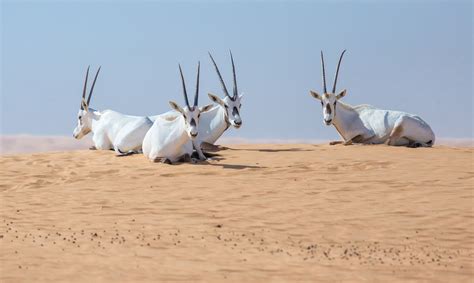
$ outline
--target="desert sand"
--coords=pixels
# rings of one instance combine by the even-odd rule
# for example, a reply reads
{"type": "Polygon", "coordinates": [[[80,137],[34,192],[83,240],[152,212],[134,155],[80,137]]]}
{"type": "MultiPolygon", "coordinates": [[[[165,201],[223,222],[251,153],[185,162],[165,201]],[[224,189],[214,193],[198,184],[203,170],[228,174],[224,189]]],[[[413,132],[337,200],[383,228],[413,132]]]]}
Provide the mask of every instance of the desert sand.
{"type": "Polygon", "coordinates": [[[0,177],[0,282],[129,282],[148,281],[263,282],[386,281],[469,282],[474,278],[473,148],[439,146],[432,148],[411,149],[382,146],[341,146],[290,144],[281,145],[254,144],[250,145],[232,145],[208,163],[169,165],[151,163],[141,155],[116,157],[113,152],[84,150],[44,153],[7,155],[0,157],[1,170],[0,177]]]}

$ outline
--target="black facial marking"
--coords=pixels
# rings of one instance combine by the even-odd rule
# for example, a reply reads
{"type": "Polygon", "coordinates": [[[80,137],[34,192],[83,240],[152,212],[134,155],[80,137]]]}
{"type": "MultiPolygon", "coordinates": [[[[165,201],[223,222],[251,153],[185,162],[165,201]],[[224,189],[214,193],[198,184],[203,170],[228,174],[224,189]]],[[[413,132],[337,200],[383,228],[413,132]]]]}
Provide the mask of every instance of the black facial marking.
{"type": "Polygon", "coordinates": [[[192,118],[190,124],[192,126],[196,126],[196,123],[194,118],[192,118]]]}
{"type": "Polygon", "coordinates": [[[326,104],[326,110],[327,114],[331,114],[331,112],[332,112],[329,104],[326,104]]]}
{"type": "Polygon", "coordinates": [[[234,107],[232,113],[233,117],[234,116],[238,114],[238,111],[236,107],[234,107]]]}

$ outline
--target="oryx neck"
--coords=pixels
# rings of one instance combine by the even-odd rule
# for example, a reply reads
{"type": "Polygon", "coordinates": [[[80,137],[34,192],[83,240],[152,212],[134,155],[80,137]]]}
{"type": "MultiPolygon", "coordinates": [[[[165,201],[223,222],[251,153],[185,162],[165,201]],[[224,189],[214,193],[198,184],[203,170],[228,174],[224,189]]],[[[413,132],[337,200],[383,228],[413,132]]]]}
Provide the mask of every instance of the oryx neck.
{"type": "Polygon", "coordinates": [[[340,101],[337,101],[333,120],[333,124],[338,132],[345,141],[350,131],[352,123],[357,119],[357,113],[351,105],[344,103],[340,101]]]}
{"type": "Polygon", "coordinates": [[[215,140],[217,140],[231,125],[228,115],[227,110],[223,107],[215,107],[217,108],[217,112],[214,119],[216,121],[213,126],[216,130],[217,131],[214,131],[216,134],[215,140]]]}
{"type": "Polygon", "coordinates": [[[176,127],[172,127],[173,131],[171,135],[173,136],[173,137],[169,139],[173,139],[176,147],[180,147],[190,140],[190,139],[186,130],[186,126],[184,118],[180,115],[177,119],[172,122],[176,123],[176,127]]]}
{"type": "Polygon", "coordinates": [[[229,127],[230,123],[227,117],[227,112],[225,108],[219,105],[217,105],[210,110],[202,114],[200,120],[199,129],[200,140],[207,142],[212,144],[216,142],[229,127]]]}
{"type": "Polygon", "coordinates": [[[100,111],[90,108],[88,108],[88,112],[91,113],[91,129],[93,133],[96,132],[97,128],[99,125],[100,117],[101,119],[102,114],[100,111]]]}

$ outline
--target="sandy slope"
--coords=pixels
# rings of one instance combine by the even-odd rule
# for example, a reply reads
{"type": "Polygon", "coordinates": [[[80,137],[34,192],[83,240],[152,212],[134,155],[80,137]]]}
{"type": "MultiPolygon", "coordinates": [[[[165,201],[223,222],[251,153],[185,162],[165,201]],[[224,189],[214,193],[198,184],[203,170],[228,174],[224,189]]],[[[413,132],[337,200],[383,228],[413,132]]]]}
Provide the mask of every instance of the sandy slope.
{"type": "Polygon", "coordinates": [[[0,282],[30,281],[192,281],[240,282],[245,281],[393,281],[467,282],[474,277],[473,163],[474,148],[453,148],[411,149],[379,146],[277,145],[241,145],[222,152],[220,157],[208,164],[171,166],[149,163],[143,156],[115,157],[112,152],[86,151],[16,155],[0,157],[2,169],[0,176],[0,282]]]}
{"type": "MultiPolygon", "coordinates": [[[[31,153],[55,151],[65,151],[87,149],[92,145],[91,135],[88,135],[78,141],[71,136],[46,136],[24,135],[0,135],[0,155],[24,153],[31,153]]],[[[309,144],[326,143],[329,142],[325,140],[305,139],[297,139],[293,140],[285,139],[253,139],[233,137],[221,137],[218,143],[225,144],[259,144],[263,143],[268,144],[287,144],[294,143],[309,144]]],[[[436,137],[436,146],[440,145],[458,147],[474,147],[474,138],[440,138],[436,137]]]]}

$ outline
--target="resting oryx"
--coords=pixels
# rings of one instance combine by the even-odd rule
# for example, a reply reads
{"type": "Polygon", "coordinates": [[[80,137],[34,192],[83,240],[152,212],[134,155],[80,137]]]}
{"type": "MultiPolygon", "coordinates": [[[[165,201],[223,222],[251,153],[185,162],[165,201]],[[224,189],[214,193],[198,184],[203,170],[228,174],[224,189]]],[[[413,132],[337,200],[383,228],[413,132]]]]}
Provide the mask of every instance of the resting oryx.
{"type": "Polygon", "coordinates": [[[151,127],[153,123],[148,117],[142,117],[125,115],[112,110],[98,111],[89,107],[92,94],[100,68],[98,70],[93,81],[89,94],[86,101],[86,93],[89,70],[89,66],[86,73],[80,109],[78,113],[78,124],[74,130],[73,135],[76,139],[80,139],[90,132],[94,133],[92,138],[94,145],[91,149],[109,150],[114,149],[118,155],[123,155],[133,153],[140,152],[143,140],[147,132],[151,127]]]}
{"type": "MultiPolygon", "coordinates": [[[[225,97],[222,99],[211,93],[207,94],[214,103],[218,103],[209,110],[201,115],[199,126],[199,136],[195,142],[195,144],[200,144],[207,149],[218,149],[214,144],[231,125],[238,129],[242,124],[242,120],[240,116],[241,100],[243,95],[238,93],[235,68],[232,52],[230,53],[233,75],[233,95],[230,96],[218,67],[214,59],[210,53],[209,54],[220,81],[225,97]]],[[[170,111],[161,115],[149,117],[153,120],[159,117],[168,117],[179,114],[174,111],[170,111]]]]}
{"type": "Polygon", "coordinates": [[[390,110],[382,110],[369,105],[364,105],[352,106],[339,100],[346,95],[346,89],[336,94],[336,86],[340,64],[345,51],[345,49],[340,56],[335,75],[332,92],[328,93],[326,87],[324,60],[322,50],[321,56],[323,88],[324,92],[322,96],[312,90],[310,93],[313,97],[321,101],[323,111],[324,121],[327,126],[333,124],[343,140],[343,142],[331,142],[331,144],[342,143],[346,145],[353,143],[372,144],[378,144],[385,143],[389,145],[417,147],[421,146],[430,147],[434,144],[435,138],[434,134],[429,125],[419,117],[415,115],[403,112],[390,110]]]}
{"type": "MultiPolygon", "coordinates": [[[[198,62],[196,89],[193,106],[191,107],[188,100],[183,73],[180,64],[179,67],[186,107],[182,108],[176,103],[172,101],[169,102],[172,108],[180,113],[178,116],[174,115],[167,116],[161,115],[156,117],[155,121],[143,140],[143,154],[152,161],[157,162],[159,161],[170,164],[182,159],[190,159],[193,152],[193,142],[198,137],[199,122],[201,114],[210,110],[213,105],[209,105],[199,108],[198,106],[199,84],[199,77],[200,65],[198,62]]],[[[200,146],[194,145],[200,159],[205,161],[206,157],[203,154],[200,146]]]]}

